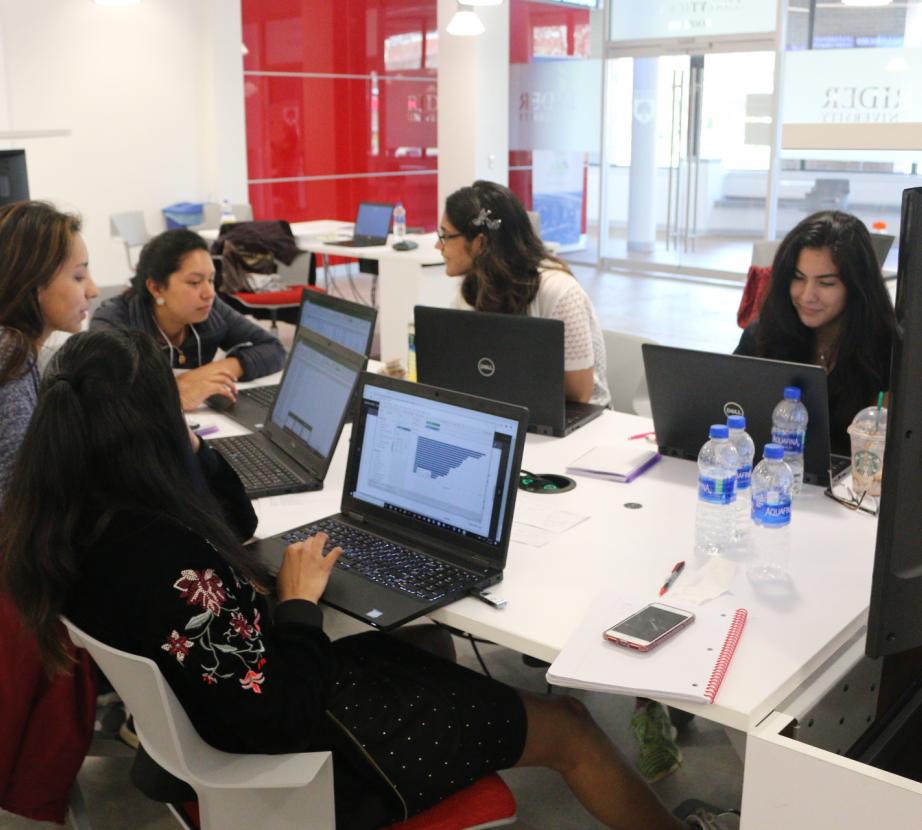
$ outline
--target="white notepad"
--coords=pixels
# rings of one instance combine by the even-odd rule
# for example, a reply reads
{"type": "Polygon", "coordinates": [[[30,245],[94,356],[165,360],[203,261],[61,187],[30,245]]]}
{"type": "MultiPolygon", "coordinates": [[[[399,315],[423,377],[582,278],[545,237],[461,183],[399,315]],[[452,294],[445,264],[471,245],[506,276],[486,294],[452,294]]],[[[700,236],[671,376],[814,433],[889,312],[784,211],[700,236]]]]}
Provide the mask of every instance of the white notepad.
{"type": "Polygon", "coordinates": [[[634,442],[604,446],[596,446],[569,464],[566,471],[575,474],[592,476],[620,482],[628,483],[654,464],[660,457],[657,451],[647,448],[634,442]]]}
{"type": "MultiPolygon", "coordinates": [[[[685,607],[679,602],[674,606],[693,612],[697,618],[683,630],[648,652],[640,652],[606,641],[602,632],[641,608],[647,603],[627,600],[615,594],[607,593],[599,597],[546,674],[548,682],[555,685],[657,698],[672,698],[702,703],[713,703],[737,646],[746,621],[746,609],[724,609],[716,607],[685,607]]],[[[668,594],[661,602],[669,605],[668,594]]]]}

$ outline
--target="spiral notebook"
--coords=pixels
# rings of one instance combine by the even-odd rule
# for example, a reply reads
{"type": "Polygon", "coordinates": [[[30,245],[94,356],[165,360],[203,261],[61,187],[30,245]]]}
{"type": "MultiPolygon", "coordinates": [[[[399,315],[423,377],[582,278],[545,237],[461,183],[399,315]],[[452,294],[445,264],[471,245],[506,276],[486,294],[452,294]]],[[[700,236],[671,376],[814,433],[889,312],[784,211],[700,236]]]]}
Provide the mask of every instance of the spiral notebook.
{"type": "MultiPolygon", "coordinates": [[[[714,702],[735,653],[747,619],[747,611],[743,609],[673,605],[694,612],[696,619],[683,630],[648,652],[640,652],[605,641],[602,632],[647,604],[608,593],[599,597],[548,671],[547,678],[549,684],[645,697],[666,698],[704,703],[714,702]]],[[[661,601],[670,605],[668,595],[661,601]]]]}

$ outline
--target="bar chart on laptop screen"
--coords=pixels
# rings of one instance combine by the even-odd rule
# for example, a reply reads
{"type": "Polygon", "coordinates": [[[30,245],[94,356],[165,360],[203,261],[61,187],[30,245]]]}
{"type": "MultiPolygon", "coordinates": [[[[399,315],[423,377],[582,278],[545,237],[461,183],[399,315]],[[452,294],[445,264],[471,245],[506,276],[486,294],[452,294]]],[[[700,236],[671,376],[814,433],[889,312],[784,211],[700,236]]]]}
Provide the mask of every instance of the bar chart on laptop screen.
{"type": "Polygon", "coordinates": [[[482,534],[489,530],[501,453],[496,447],[494,430],[475,420],[441,414],[437,417],[389,402],[366,426],[362,467],[359,476],[359,490],[379,499],[430,518],[482,534]]]}

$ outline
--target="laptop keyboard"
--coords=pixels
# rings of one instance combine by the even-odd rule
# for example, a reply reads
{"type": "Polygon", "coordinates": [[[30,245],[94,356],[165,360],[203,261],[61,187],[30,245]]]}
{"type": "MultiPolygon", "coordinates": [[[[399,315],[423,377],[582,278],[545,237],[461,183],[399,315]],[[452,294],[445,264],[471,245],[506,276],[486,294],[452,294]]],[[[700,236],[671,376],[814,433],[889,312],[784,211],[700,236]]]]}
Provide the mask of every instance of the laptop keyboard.
{"type": "Polygon", "coordinates": [[[247,491],[255,491],[270,488],[302,484],[303,479],[267,455],[247,436],[232,436],[212,442],[239,476],[247,491]]]}
{"type": "Polygon", "coordinates": [[[271,407],[275,399],[279,386],[277,385],[268,385],[240,390],[238,394],[258,404],[267,408],[271,407]]]}
{"type": "Polygon", "coordinates": [[[278,535],[286,543],[301,541],[320,531],[327,533],[331,546],[339,546],[344,549],[335,567],[359,574],[371,581],[426,601],[432,601],[454,592],[471,586],[473,582],[471,573],[382,538],[328,518],[278,535]]]}

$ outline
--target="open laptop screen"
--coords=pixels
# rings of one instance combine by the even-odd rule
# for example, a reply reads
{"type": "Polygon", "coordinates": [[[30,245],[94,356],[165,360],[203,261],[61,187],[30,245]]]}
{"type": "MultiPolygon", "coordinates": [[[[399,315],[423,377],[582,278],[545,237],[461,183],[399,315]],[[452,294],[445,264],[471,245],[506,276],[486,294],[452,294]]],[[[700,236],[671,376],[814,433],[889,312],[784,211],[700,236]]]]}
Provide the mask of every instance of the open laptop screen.
{"type": "Polygon", "coordinates": [[[319,337],[315,343],[305,337],[299,336],[294,345],[270,417],[270,428],[277,435],[279,430],[285,437],[295,439],[323,458],[329,457],[340,430],[344,411],[348,404],[360,369],[343,361],[332,349],[323,347],[319,337]]]}
{"type": "Polygon", "coordinates": [[[369,237],[386,238],[389,230],[393,208],[392,204],[370,203],[364,202],[359,205],[354,231],[354,237],[369,237]]]}
{"type": "Polygon", "coordinates": [[[406,523],[461,536],[495,547],[506,545],[507,513],[512,507],[510,496],[516,485],[522,426],[517,420],[400,391],[365,384],[362,396],[362,416],[357,422],[353,439],[360,444],[357,474],[350,493],[357,502],[379,508],[406,523]]]}
{"type": "MultiPolygon", "coordinates": [[[[310,295],[315,292],[307,292],[301,308],[299,324],[357,353],[367,355],[371,340],[371,336],[375,318],[374,309],[368,309],[368,313],[359,316],[339,307],[335,307],[325,300],[316,300],[310,295]]],[[[350,304],[357,306],[357,311],[363,311],[366,307],[350,304]]]]}

